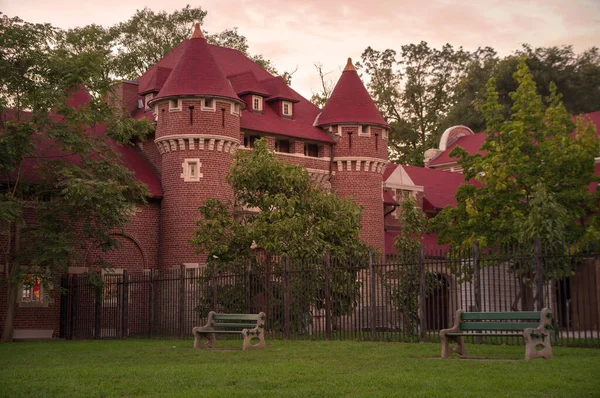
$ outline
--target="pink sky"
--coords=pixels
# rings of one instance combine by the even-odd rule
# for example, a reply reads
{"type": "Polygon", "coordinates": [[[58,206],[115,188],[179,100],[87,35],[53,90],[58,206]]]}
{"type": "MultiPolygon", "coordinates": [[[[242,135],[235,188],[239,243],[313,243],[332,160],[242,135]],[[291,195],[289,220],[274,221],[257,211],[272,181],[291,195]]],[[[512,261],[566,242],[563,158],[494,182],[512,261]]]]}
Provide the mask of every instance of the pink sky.
{"type": "MultiPolygon", "coordinates": [[[[504,56],[524,43],[540,46],[572,44],[578,52],[592,46],[600,46],[600,0],[488,0],[466,1],[436,0],[350,0],[344,1],[322,0],[206,0],[201,3],[192,3],[208,11],[202,28],[212,34],[234,26],[248,38],[251,53],[260,53],[272,61],[281,72],[297,70],[293,76],[292,87],[306,97],[319,89],[319,81],[313,63],[322,62],[331,79],[337,80],[348,56],[357,61],[367,45],[379,50],[389,48],[399,50],[401,45],[424,40],[436,48],[446,43],[472,50],[480,46],[491,46],[504,56]]],[[[189,1],[123,0],[0,0],[0,10],[9,16],[18,16],[30,22],[49,22],[59,27],[66,28],[94,23],[109,25],[128,19],[136,10],[147,6],[156,11],[164,9],[169,12],[184,7],[189,1]]]]}

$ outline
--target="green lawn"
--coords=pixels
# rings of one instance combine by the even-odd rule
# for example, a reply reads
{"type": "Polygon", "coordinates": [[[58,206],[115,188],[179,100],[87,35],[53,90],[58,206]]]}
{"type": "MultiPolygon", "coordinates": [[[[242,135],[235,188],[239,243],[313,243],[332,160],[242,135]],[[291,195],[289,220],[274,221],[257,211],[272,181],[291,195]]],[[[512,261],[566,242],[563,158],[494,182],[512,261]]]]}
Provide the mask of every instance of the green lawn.
{"type": "MultiPolygon", "coordinates": [[[[519,397],[528,396],[585,397],[600,396],[600,350],[554,347],[554,360],[523,361],[524,348],[516,346],[486,346],[466,345],[470,356],[516,358],[512,360],[498,359],[440,360],[440,344],[301,341],[268,341],[267,350],[242,352],[237,350],[192,350],[192,341],[164,340],[129,340],[125,341],[65,341],[0,344],[0,397],[75,396],[96,397],[113,396],[268,397],[340,397],[433,396],[472,397],[493,396],[519,397]]],[[[220,347],[241,347],[241,341],[218,342],[220,347]]]]}

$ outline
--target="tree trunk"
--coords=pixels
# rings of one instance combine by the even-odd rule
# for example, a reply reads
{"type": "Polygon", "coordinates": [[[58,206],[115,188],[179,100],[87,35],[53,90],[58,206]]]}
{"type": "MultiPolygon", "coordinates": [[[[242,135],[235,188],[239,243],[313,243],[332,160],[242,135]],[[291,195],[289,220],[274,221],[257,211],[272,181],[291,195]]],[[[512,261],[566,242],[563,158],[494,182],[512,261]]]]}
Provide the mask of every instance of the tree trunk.
{"type": "Polygon", "coordinates": [[[525,281],[521,281],[521,311],[534,311],[534,299],[533,288],[525,281]]]}
{"type": "MultiPolygon", "coordinates": [[[[10,250],[11,243],[9,240],[8,245],[6,266],[7,268],[8,294],[7,301],[7,311],[3,331],[0,340],[1,343],[8,342],[12,342],[13,338],[14,323],[16,306],[18,289],[18,284],[13,280],[13,276],[17,274],[19,264],[10,260],[11,255],[10,250]],[[12,262],[12,268],[10,266],[12,262]]],[[[18,224],[15,226],[14,245],[14,252],[18,252],[20,245],[20,228],[18,224]]]]}

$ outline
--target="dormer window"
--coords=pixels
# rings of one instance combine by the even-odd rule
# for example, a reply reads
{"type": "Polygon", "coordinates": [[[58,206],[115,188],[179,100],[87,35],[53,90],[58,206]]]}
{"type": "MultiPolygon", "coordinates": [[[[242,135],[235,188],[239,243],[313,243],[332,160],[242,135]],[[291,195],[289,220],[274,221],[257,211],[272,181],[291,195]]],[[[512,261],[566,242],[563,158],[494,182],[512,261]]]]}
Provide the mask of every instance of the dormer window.
{"type": "Polygon", "coordinates": [[[145,111],[150,111],[151,109],[148,103],[149,103],[149,101],[153,99],[153,94],[147,94],[145,97],[145,111]]]}
{"type": "Polygon", "coordinates": [[[256,112],[262,112],[263,106],[263,101],[262,97],[258,96],[252,96],[252,110],[256,112]]]}
{"type": "Polygon", "coordinates": [[[287,101],[283,101],[282,104],[282,114],[285,116],[291,117],[292,115],[292,103],[287,101]]]}
{"type": "Polygon", "coordinates": [[[201,110],[206,111],[215,111],[216,107],[216,101],[213,99],[215,98],[203,98],[201,104],[201,110]]]}
{"type": "Polygon", "coordinates": [[[169,102],[169,112],[174,112],[183,110],[182,109],[182,100],[180,99],[170,99],[169,102]]]}

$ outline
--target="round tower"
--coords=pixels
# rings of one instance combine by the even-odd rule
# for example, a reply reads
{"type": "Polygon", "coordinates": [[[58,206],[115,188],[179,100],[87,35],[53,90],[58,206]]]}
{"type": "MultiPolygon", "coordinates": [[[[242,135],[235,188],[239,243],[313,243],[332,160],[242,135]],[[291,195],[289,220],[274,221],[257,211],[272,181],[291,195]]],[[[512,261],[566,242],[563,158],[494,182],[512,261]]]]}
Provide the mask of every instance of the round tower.
{"type": "Polygon", "coordinates": [[[192,38],[182,43],[185,47],[157,96],[150,101],[157,119],[155,142],[161,155],[162,167],[161,177],[164,194],[161,206],[161,230],[160,265],[165,268],[178,267],[184,264],[203,263],[207,255],[198,256],[189,242],[193,235],[199,214],[197,209],[206,200],[214,197],[226,202],[233,199],[233,190],[225,181],[231,162],[231,155],[240,143],[240,115],[243,102],[238,97],[216,62],[197,23],[192,38]]]}
{"type": "Polygon", "coordinates": [[[337,143],[332,154],[335,174],[332,179],[332,190],[340,197],[353,196],[358,204],[363,207],[361,238],[369,245],[383,253],[385,249],[384,236],[384,211],[382,195],[383,173],[388,162],[388,140],[389,126],[382,117],[359,77],[350,58],[330,97],[318,119],[318,125],[326,129],[337,138],[337,143]]]}

